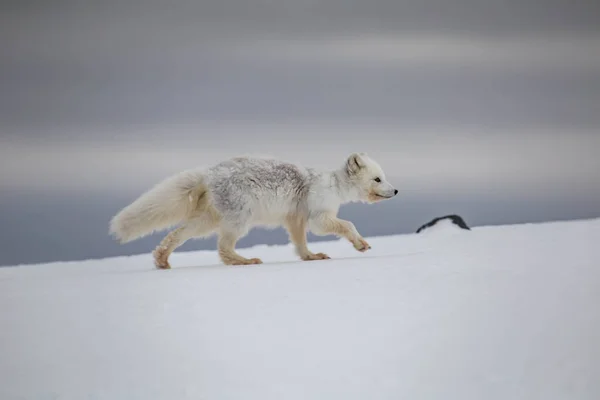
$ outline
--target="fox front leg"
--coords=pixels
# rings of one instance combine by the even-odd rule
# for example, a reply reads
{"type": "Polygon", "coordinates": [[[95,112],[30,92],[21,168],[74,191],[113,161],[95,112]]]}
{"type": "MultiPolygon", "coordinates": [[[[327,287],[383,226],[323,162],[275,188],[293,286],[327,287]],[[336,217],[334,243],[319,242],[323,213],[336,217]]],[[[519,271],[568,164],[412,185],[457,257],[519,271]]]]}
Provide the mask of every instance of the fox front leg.
{"type": "Polygon", "coordinates": [[[330,257],[323,253],[313,253],[308,249],[306,237],[307,229],[307,222],[305,217],[292,214],[286,218],[285,226],[288,232],[290,239],[294,245],[297,255],[303,260],[308,261],[329,259],[330,257]]]}
{"type": "Polygon", "coordinates": [[[349,221],[341,219],[334,215],[326,213],[321,213],[309,220],[311,231],[316,234],[322,236],[331,234],[345,238],[352,243],[355,249],[361,252],[364,252],[372,248],[359,233],[353,223],[349,221]]]}

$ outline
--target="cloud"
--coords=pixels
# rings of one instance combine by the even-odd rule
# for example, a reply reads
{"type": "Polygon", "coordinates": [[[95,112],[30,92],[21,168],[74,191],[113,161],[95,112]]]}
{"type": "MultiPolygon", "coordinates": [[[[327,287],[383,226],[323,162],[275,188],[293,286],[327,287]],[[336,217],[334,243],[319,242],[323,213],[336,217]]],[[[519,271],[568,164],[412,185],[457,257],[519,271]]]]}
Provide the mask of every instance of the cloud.
{"type": "Polygon", "coordinates": [[[67,0],[57,0],[50,6],[43,2],[10,2],[0,14],[2,63],[53,63],[61,65],[75,62],[102,67],[136,61],[158,63],[176,60],[178,64],[209,59],[221,51],[259,51],[260,55],[274,57],[278,55],[304,60],[333,59],[358,61],[371,59],[397,63],[439,61],[453,63],[490,60],[489,64],[510,63],[512,58],[552,58],[553,50],[559,50],[556,56],[573,54],[586,60],[585,49],[597,49],[597,38],[592,38],[600,33],[600,6],[595,1],[567,2],[548,0],[514,0],[498,2],[482,2],[474,0],[427,0],[413,1],[375,0],[364,3],[341,0],[276,2],[265,0],[179,1],[175,5],[154,1],[133,0],[75,3],[67,0]],[[560,36],[592,37],[564,41],[560,36]]]}
{"type": "Polygon", "coordinates": [[[0,143],[0,186],[8,190],[88,191],[136,192],[143,190],[171,173],[187,168],[215,163],[223,158],[246,153],[271,155],[320,168],[335,168],[342,163],[346,155],[357,150],[372,154],[384,167],[398,187],[408,191],[439,194],[493,192],[502,197],[527,192],[541,196],[568,193],[597,193],[597,173],[600,169],[600,161],[595,151],[600,147],[600,136],[594,131],[568,132],[536,131],[482,132],[475,130],[452,130],[447,127],[436,127],[398,130],[364,126],[252,126],[244,124],[225,128],[193,127],[198,136],[159,134],[153,138],[142,134],[127,141],[70,141],[66,142],[14,141],[0,143]]]}
{"type": "Polygon", "coordinates": [[[262,63],[282,61],[294,63],[315,64],[334,64],[350,68],[365,65],[385,67],[393,66],[488,68],[499,70],[534,70],[542,72],[548,69],[553,70],[559,69],[600,71],[600,35],[575,36],[561,35],[484,37],[463,35],[405,34],[389,35],[373,34],[367,35],[340,37],[324,37],[316,40],[308,39],[282,40],[273,39],[242,42],[230,47],[224,47],[219,51],[225,56],[237,56],[246,61],[257,60],[262,63]]]}

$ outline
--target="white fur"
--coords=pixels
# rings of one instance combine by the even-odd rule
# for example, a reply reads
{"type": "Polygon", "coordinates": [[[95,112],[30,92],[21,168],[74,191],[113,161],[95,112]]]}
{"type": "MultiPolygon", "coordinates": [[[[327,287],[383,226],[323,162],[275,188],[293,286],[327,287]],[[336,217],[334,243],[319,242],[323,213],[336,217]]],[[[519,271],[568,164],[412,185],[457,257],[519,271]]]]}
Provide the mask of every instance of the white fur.
{"type": "Polygon", "coordinates": [[[304,259],[315,259],[316,255],[307,250],[304,236],[308,229],[319,235],[334,234],[345,237],[361,252],[370,248],[351,222],[340,220],[336,216],[341,204],[361,201],[370,203],[393,197],[397,192],[387,180],[381,167],[365,153],[352,153],[341,166],[333,171],[319,171],[276,159],[252,157],[239,157],[224,161],[208,168],[200,168],[184,171],[166,179],[155,186],[121,211],[110,222],[110,233],[124,243],[177,224],[182,225],[169,234],[155,252],[157,267],[168,268],[167,256],[177,247],[190,238],[207,236],[216,232],[219,236],[219,250],[222,260],[228,264],[260,263],[259,259],[247,260],[233,251],[236,241],[256,226],[286,226],[298,253],[304,259]]]}
{"type": "Polygon", "coordinates": [[[117,237],[121,243],[125,243],[177,224],[188,217],[195,206],[192,188],[202,184],[204,173],[200,170],[187,170],[174,175],[160,182],[118,213],[110,222],[110,233],[117,237]]]}

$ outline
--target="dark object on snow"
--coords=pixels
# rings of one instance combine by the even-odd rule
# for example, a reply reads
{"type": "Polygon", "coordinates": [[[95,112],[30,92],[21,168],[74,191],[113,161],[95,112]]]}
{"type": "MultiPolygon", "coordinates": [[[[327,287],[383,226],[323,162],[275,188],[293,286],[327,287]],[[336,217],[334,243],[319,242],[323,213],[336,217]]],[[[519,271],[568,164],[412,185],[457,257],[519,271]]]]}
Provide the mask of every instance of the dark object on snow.
{"type": "Polygon", "coordinates": [[[439,221],[445,219],[450,219],[452,223],[463,229],[470,230],[470,229],[464,221],[463,218],[457,215],[445,215],[447,216],[438,217],[427,223],[421,226],[416,232],[417,233],[418,233],[425,229],[434,225],[439,221]]]}

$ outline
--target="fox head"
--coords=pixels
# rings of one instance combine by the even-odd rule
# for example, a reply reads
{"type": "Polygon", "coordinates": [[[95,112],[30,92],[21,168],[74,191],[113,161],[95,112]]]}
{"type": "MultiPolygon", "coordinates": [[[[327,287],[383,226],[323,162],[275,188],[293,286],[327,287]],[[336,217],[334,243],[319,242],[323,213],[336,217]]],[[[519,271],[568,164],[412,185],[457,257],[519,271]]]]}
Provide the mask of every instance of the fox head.
{"type": "Polygon", "coordinates": [[[374,203],[394,197],[399,192],[386,179],[384,172],[377,162],[372,159],[365,153],[353,153],[347,157],[345,168],[350,182],[354,188],[358,192],[359,200],[370,203],[374,203]]]}

